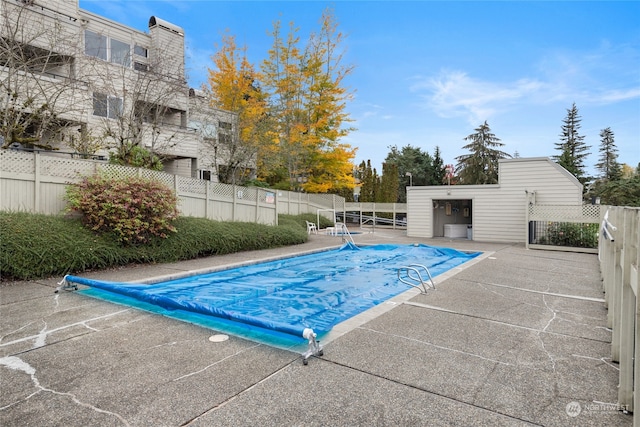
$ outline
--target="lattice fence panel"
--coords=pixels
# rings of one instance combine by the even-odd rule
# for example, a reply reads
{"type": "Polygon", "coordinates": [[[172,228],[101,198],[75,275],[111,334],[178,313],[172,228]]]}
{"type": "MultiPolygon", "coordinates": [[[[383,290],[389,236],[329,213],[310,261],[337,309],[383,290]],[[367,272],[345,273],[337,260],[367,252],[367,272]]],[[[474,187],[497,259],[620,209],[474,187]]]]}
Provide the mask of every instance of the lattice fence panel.
{"type": "Polygon", "coordinates": [[[206,181],[202,180],[179,176],[177,178],[177,191],[181,194],[186,192],[195,194],[206,195],[206,181]]]}
{"type": "Polygon", "coordinates": [[[552,247],[563,247],[596,249],[598,245],[598,235],[601,212],[605,207],[598,205],[529,205],[528,244],[552,247]]]}
{"type": "Polygon", "coordinates": [[[275,202],[276,192],[272,190],[258,189],[258,196],[259,200],[261,203],[274,204],[275,202]]]}
{"type": "Polygon", "coordinates": [[[571,222],[591,223],[600,221],[602,205],[529,205],[529,219],[533,221],[548,221],[571,222]]]}
{"type": "Polygon", "coordinates": [[[147,179],[156,181],[161,182],[170,188],[174,188],[174,175],[163,172],[150,170],[149,169],[139,168],[138,173],[139,176],[147,179]]]}
{"type": "Polygon", "coordinates": [[[32,153],[28,153],[12,150],[2,149],[0,152],[0,169],[4,172],[26,174],[35,174],[35,167],[32,153]]]}
{"type": "Polygon", "coordinates": [[[210,183],[210,196],[217,196],[222,198],[233,199],[233,193],[234,187],[231,185],[219,183],[210,183]]]}
{"type": "Polygon", "coordinates": [[[256,202],[257,198],[257,189],[254,187],[236,187],[236,197],[245,201],[247,201],[256,202]]]}
{"type": "Polygon", "coordinates": [[[136,172],[136,169],[130,167],[118,165],[104,164],[100,166],[100,171],[115,179],[121,179],[132,176],[135,176],[136,172]]]}
{"type": "Polygon", "coordinates": [[[52,176],[72,180],[87,176],[94,174],[96,167],[94,162],[90,161],[75,160],[70,158],[47,156],[40,156],[40,174],[44,176],[52,176]]]}
{"type": "Polygon", "coordinates": [[[334,196],[330,194],[310,194],[309,197],[309,202],[312,204],[316,205],[325,206],[329,208],[333,208],[334,200],[334,196]]]}

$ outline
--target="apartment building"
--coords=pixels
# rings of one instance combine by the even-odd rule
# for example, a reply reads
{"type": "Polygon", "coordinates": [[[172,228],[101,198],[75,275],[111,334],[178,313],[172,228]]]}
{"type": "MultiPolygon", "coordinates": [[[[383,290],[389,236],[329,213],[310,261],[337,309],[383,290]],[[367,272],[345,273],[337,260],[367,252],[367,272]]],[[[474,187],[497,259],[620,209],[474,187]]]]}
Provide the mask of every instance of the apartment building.
{"type": "MultiPolygon", "coordinates": [[[[52,155],[72,154],[78,156],[107,158],[110,152],[135,155],[139,146],[161,157],[165,171],[185,176],[206,178],[217,182],[218,171],[226,166],[231,145],[237,140],[237,115],[210,107],[203,95],[188,87],[185,71],[184,30],[178,26],[154,16],[148,20],[148,32],[139,31],[79,8],[78,0],[1,0],[0,67],[0,109],[2,148],[37,149],[52,155]]],[[[253,169],[252,159],[248,159],[243,167],[253,169]]]]}

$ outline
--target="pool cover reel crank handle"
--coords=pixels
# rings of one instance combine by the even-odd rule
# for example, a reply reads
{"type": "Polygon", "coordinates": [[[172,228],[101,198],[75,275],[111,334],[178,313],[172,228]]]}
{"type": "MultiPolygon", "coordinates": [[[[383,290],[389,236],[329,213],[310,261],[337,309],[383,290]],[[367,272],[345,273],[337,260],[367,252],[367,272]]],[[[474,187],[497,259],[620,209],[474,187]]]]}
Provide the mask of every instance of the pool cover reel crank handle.
{"type": "Polygon", "coordinates": [[[307,351],[303,355],[303,364],[306,365],[308,364],[308,359],[312,356],[323,356],[323,351],[322,347],[316,339],[317,335],[313,330],[309,328],[305,328],[302,333],[302,337],[308,340],[308,347],[307,351]]]}

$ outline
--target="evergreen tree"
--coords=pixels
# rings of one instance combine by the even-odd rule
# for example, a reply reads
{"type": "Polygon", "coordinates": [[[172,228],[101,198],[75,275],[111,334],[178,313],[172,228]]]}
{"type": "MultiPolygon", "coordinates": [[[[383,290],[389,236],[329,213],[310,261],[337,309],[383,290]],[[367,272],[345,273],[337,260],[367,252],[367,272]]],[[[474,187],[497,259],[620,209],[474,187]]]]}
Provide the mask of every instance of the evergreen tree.
{"type": "MultiPolygon", "coordinates": [[[[433,159],[429,153],[421,150],[420,148],[408,145],[399,150],[396,145],[389,147],[391,151],[388,154],[385,160],[385,164],[395,164],[397,168],[399,190],[398,193],[398,198],[395,202],[406,203],[406,187],[412,184],[420,186],[431,185],[434,173],[433,159]]],[[[385,172],[383,168],[383,178],[385,172]]]]}
{"type": "Polygon", "coordinates": [[[563,120],[562,131],[559,143],[555,143],[556,149],[562,154],[554,156],[555,161],[576,177],[583,184],[590,179],[585,174],[585,167],[584,162],[589,153],[588,151],[590,147],[585,144],[584,140],[584,136],[579,134],[581,118],[578,109],[574,102],[572,108],[567,110],[567,117],[563,120]]]}
{"type": "Polygon", "coordinates": [[[377,174],[375,170],[376,169],[372,169],[370,160],[367,160],[366,164],[364,161],[360,164],[359,170],[357,172],[361,187],[360,191],[359,202],[374,202],[376,193],[377,181],[377,174]]]}
{"type": "Polygon", "coordinates": [[[383,173],[380,179],[380,188],[376,196],[377,196],[375,201],[379,203],[394,203],[398,201],[399,185],[399,179],[398,166],[393,163],[383,163],[382,168],[383,173]]]}
{"type": "Polygon", "coordinates": [[[428,185],[444,185],[445,181],[446,174],[444,162],[441,156],[440,147],[436,146],[434,151],[432,173],[427,184],[428,185]]]}
{"type": "Polygon", "coordinates": [[[498,160],[511,157],[509,154],[498,149],[504,145],[492,132],[486,120],[480,127],[475,129],[475,133],[468,136],[463,139],[471,142],[461,148],[469,151],[471,153],[456,157],[457,162],[456,171],[461,184],[471,185],[478,184],[498,184],[498,160]]]}
{"type": "Polygon", "coordinates": [[[614,141],[614,134],[610,127],[608,127],[600,131],[601,142],[599,151],[600,153],[599,162],[594,166],[603,174],[599,177],[602,179],[611,181],[620,179],[622,174],[621,166],[617,161],[618,156],[617,153],[617,148],[614,141]]]}

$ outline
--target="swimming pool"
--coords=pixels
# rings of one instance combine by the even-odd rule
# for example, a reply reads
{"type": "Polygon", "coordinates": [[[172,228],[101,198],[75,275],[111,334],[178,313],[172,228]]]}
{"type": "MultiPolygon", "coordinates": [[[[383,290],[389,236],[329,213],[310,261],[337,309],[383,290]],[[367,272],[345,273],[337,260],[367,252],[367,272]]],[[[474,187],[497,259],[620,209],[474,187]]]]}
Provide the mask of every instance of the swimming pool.
{"type": "Polygon", "coordinates": [[[292,344],[302,342],[303,329],[311,328],[319,335],[326,333],[334,326],[411,288],[398,279],[398,269],[411,264],[421,264],[429,268],[431,275],[435,277],[478,256],[480,252],[467,253],[448,248],[434,247],[420,244],[410,245],[378,245],[359,247],[347,244],[338,249],[261,263],[151,284],[138,284],[98,281],[67,275],[65,281],[92,287],[82,292],[91,296],[152,311],[234,334],[245,335],[240,330],[256,335],[266,331],[276,340],[291,340],[292,344]]]}

